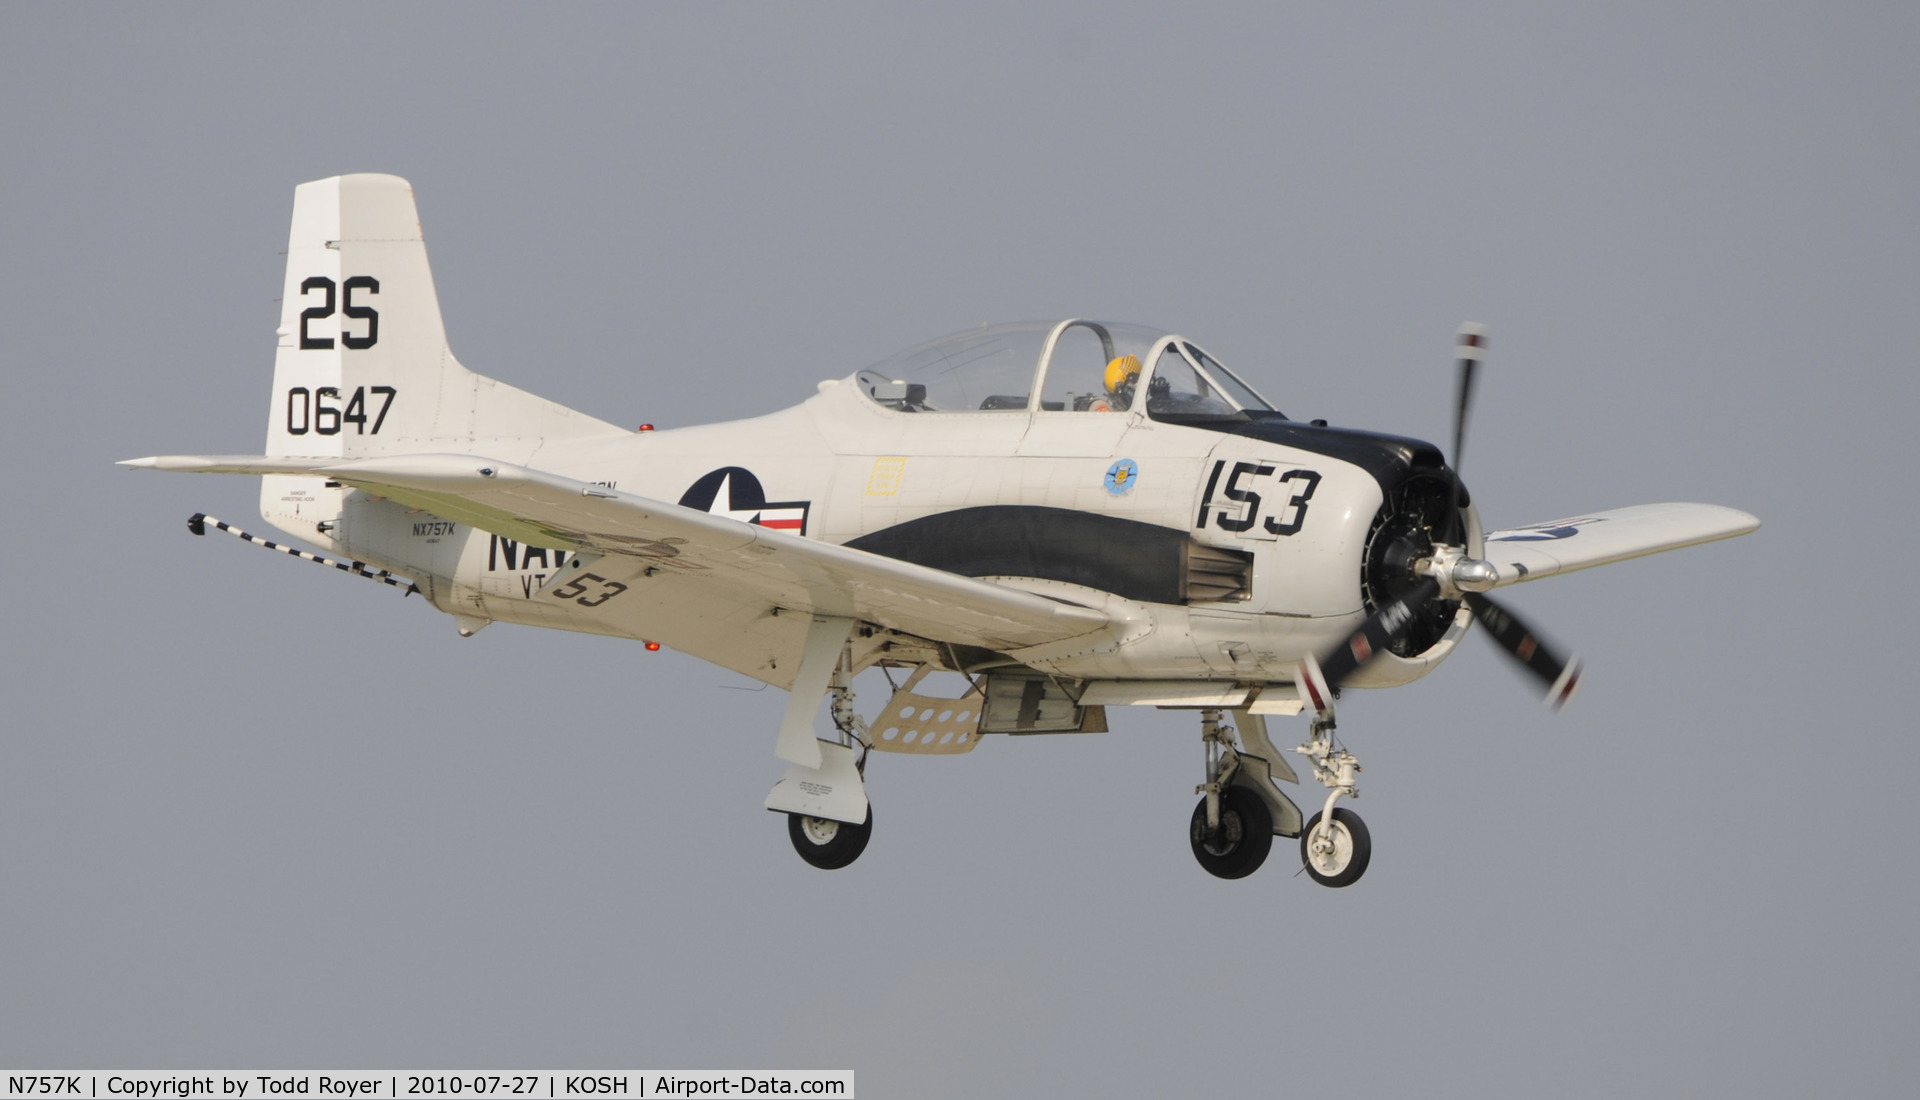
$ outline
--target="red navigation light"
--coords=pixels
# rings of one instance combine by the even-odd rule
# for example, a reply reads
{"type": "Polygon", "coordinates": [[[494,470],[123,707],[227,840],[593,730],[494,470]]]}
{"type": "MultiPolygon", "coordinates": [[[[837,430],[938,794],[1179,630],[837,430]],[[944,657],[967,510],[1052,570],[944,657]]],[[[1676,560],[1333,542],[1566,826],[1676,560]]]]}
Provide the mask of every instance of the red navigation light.
{"type": "Polygon", "coordinates": [[[638,431],[643,432],[650,432],[654,431],[654,425],[650,423],[643,423],[638,426],[638,431]]]}
{"type": "Polygon", "coordinates": [[[646,649],[651,652],[660,650],[661,644],[656,641],[646,641],[644,644],[646,649]]]}

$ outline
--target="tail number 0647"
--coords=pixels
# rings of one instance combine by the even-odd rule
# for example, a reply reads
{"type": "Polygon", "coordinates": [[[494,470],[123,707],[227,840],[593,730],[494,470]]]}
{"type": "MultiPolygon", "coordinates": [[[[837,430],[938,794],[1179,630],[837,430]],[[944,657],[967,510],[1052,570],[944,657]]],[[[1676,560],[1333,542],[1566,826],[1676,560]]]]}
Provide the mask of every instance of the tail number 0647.
{"type": "Polygon", "coordinates": [[[309,431],[325,436],[339,434],[345,425],[353,425],[355,434],[378,434],[397,393],[393,386],[357,387],[343,406],[328,403],[342,398],[339,388],[328,386],[309,391],[308,387],[293,387],[288,391],[286,429],[289,435],[306,435],[309,431]],[[383,399],[370,424],[367,409],[369,391],[374,397],[383,399]]]}

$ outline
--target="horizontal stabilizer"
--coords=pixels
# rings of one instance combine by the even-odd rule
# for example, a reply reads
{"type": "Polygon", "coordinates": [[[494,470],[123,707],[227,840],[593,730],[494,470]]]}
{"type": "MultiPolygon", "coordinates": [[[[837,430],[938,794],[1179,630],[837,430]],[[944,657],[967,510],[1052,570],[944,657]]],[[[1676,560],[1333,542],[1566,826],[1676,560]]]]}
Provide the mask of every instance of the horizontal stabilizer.
{"type": "Polygon", "coordinates": [[[116,464],[130,468],[151,469],[172,472],[235,474],[284,474],[316,476],[322,467],[338,464],[345,460],[335,457],[284,457],[257,455],[172,455],[123,460],[116,464]]]}

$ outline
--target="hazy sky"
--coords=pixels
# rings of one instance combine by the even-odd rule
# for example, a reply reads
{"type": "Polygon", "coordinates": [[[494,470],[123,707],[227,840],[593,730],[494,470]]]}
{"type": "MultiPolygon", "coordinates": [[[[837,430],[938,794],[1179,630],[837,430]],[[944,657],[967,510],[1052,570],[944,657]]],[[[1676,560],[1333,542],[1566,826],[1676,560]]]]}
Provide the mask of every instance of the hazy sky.
{"type": "Polygon", "coordinates": [[[16,569],[0,668],[0,1066],[8,1068],[856,1068],[863,1096],[1278,1094],[1567,1096],[1893,1094],[1920,1074],[1915,599],[1920,8],[1907,4],[1151,6],[1017,4],[935,13],[896,6],[8,6],[0,14],[4,535],[16,569]],[[1446,440],[1453,327],[1486,321],[1493,345],[1464,465],[1486,520],[1499,527],[1651,500],[1711,500],[1760,515],[1758,535],[1514,589],[1509,602],[1590,660],[1581,698],[1556,718],[1481,639],[1424,682],[1342,705],[1376,853],[1365,881],[1336,892],[1291,875],[1290,842],[1251,880],[1220,882],[1195,866],[1184,833],[1203,759],[1192,714],[1127,709],[1105,736],[990,740],[968,757],[875,759],[873,844],[848,871],[807,868],[760,800],[783,770],[771,752],[785,694],[636,644],[501,625],[467,641],[419,600],[183,528],[196,509],[258,528],[254,481],[128,473],[116,458],[260,449],[293,185],[349,171],[395,172],[414,181],[452,343],[468,367],[622,423],[688,424],[772,411],[896,349],[982,321],[1097,315],[1183,331],[1299,416],[1446,440]]]}

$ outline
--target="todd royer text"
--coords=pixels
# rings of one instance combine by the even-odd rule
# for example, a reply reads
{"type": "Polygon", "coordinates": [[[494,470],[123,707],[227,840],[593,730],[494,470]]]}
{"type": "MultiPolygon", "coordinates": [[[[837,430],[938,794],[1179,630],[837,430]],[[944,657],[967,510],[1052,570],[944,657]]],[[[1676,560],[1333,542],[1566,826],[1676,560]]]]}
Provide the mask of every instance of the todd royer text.
{"type": "Polygon", "coordinates": [[[386,1078],[367,1076],[350,1077],[316,1074],[308,1075],[235,1077],[210,1075],[155,1079],[114,1075],[106,1078],[103,1091],[104,1095],[140,1098],[230,1097],[303,1095],[341,1097],[371,1097],[385,1095],[386,1078]]]}

